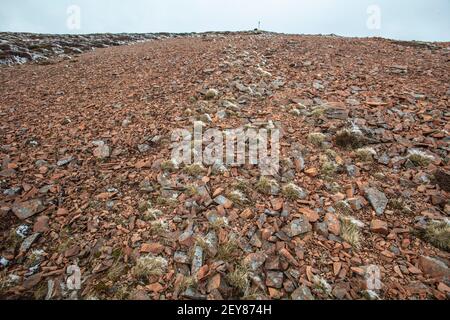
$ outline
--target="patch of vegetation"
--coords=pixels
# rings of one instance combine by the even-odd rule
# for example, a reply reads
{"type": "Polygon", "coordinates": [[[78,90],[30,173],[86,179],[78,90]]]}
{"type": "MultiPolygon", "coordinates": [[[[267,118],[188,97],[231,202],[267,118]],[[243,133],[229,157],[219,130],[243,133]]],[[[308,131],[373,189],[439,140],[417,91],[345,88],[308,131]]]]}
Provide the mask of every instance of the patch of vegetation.
{"type": "Polygon", "coordinates": [[[355,249],[359,249],[361,246],[361,233],[358,226],[352,222],[351,218],[347,217],[341,217],[341,237],[355,249]]]}
{"type": "Polygon", "coordinates": [[[434,159],[434,157],[422,151],[418,150],[410,150],[408,155],[408,159],[415,165],[419,167],[424,167],[429,165],[434,159]]]}
{"type": "Polygon", "coordinates": [[[444,221],[441,222],[431,221],[425,229],[422,234],[423,239],[437,248],[444,250],[448,252],[450,251],[450,224],[444,221]]]}
{"type": "Polygon", "coordinates": [[[172,172],[173,172],[178,169],[178,166],[175,161],[172,160],[168,160],[161,163],[161,168],[163,171],[172,172]]]}
{"type": "Polygon", "coordinates": [[[196,277],[192,276],[183,276],[183,277],[179,285],[179,289],[181,293],[182,292],[189,288],[195,288],[198,284],[196,277]]]}
{"type": "Polygon", "coordinates": [[[242,192],[238,190],[235,190],[227,194],[227,198],[233,202],[235,204],[239,206],[243,206],[249,202],[249,201],[246,197],[242,192]]]}
{"type": "Polygon", "coordinates": [[[233,271],[227,275],[227,277],[228,283],[240,293],[243,294],[247,292],[249,288],[250,284],[249,275],[249,271],[247,267],[240,265],[236,265],[233,271]]]}
{"type": "Polygon", "coordinates": [[[334,206],[335,209],[338,214],[344,216],[352,215],[353,211],[350,205],[345,201],[338,201],[334,206]]]}
{"type": "Polygon", "coordinates": [[[226,217],[222,217],[218,216],[216,218],[209,221],[210,227],[215,230],[220,230],[218,229],[224,228],[228,226],[228,221],[226,217]]]}
{"type": "Polygon", "coordinates": [[[187,197],[192,197],[198,195],[198,190],[196,186],[192,184],[186,186],[185,193],[187,197]]]}
{"type": "Polygon", "coordinates": [[[321,146],[324,141],[325,141],[326,137],[323,133],[315,132],[314,133],[310,133],[308,136],[308,141],[312,144],[316,146],[321,146]]]}
{"type": "Polygon", "coordinates": [[[48,289],[48,285],[46,281],[42,281],[37,287],[33,289],[33,295],[36,301],[37,300],[44,300],[46,296],[48,289]]]}
{"type": "Polygon", "coordinates": [[[326,161],[322,163],[321,168],[321,173],[325,178],[329,178],[333,177],[336,173],[337,169],[337,165],[333,162],[329,161],[326,161]]]}
{"type": "Polygon", "coordinates": [[[364,143],[363,138],[363,136],[361,132],[357,130],[345,129],[344,129],[337,132],[335,138],[335,142],[339,147],[346,148],[356,149],[362,147],[364,143]]]}
{"type": "Polygon", "coordinates": [[[325,113],[327,109],[325,106],[318,106],[314,108],[313,108],[311,112],[310,111],[310,116],[317,118],[318,118],[322,117],[325,113]]]}
{"type": "Polygon", "coordinates": [[[398,211],[404,214],[411,214],[415,212],[409,207],[409,206],[406,201],[402,198],[394,198],[389,200],[389,205],[388,203],[389,208],[393,210],[398,211]]]}
{"type": "Polygon", "coordinates": [[[149,201],[141,200],[138,205],[138,209],[140,213],[144,212],[152,207],[152,205],[151,201],[149,201]]]}
{"type": "Polygon", "coordinates": [[[288,183],[290,184],[285,185],[282,190],[282,194],[288,199],[292,200],[296,200],[302,198],[304,198],[306,195],[305,191],[303,189],[296,185],[292,183],[288,183]]]}
{"type": "Polygon", "coordinates": [[[150,230],[153,236],[154,235],[162,235],[168,232],[169,230],[168,224],[165,220],[161,219],[153,221],[150,224],[150,230]]]}
{"type": "Polygon", "coordinates": [[[216,258],[218,260],[222,260],[226,262],[230,262],[234,261],[238,257],[241,250],[238,241],[235,239],[229,239],[228,241],[218,246],[218,252],[216,258]]]}
{"type": "Polygon", "coordinates": [[[189,175],[194,177],[202,175],[206,172],[206,168],[204,167],[200,164],[193,164],[184,168],[183,171],[184,172],[189,175]]]}
{"type": "Polygon", "coordinates": [[[156,202],[158,205],[170,208],[174,208],[178,206],[178,201],[177,199],[161,197],[158,197],[156,200],[156,202]]]}
{"type": "Polygon", "coordinates": [[[373,161],[374,156],[376,155],[376,151],[372,148],[371,148],[365,147],[367,148],[361,148],[356,150],[355,153],[357,158],[361,161],[365,162],[369,162],[373,161]]]}
{"type": "Polygon", "coordinates": [[[325,155],[330,159],[334,161],[337,157],[337,153],[334,150],[330,149],[326,149],[325,151],[325,155]]]}
{"type": "Polygon", "coordinates": [[[127,270],[127,266],[124,264],[119,262],[115,262],[109,269],[106,275],[106,278],[111,281],[114,282],[118,281],[122,275],[126,274],[127,270]]]}
{"type": "Polygon", "coordinates": [[[233,183],[233,187],[243,192],[246,192],[251,189],[251,185],[250,184],[247,180],[240,178],[239,178],[233,183]]]}
{"type": "Polygon", "coordinates": [[[150,276],[160,276],[164,274],[167,270],[168,264],[167,260],[161,257],[156,257],[152,255],[145,255],[147,256],[142,256],[137,259],[136,265],[132,268],[132,273],[139,278],[146,278],[150,276]]]}
{"type": "Polygon", "coordinates": [[[161,215],[162,217],[163,213],[161,210],[155,209],[149,209],[144,213],[143,218],[144,221],[148,221],[157,220],[161,215]]]}
{"type": "Polygon", "coordinates": [[[262,176],[259,180],[255,186],[255,188],[258,192],[266,195],[270,195],[272,194],[274,190],[279,188],[277,182],[264,176],[262,176]]]}

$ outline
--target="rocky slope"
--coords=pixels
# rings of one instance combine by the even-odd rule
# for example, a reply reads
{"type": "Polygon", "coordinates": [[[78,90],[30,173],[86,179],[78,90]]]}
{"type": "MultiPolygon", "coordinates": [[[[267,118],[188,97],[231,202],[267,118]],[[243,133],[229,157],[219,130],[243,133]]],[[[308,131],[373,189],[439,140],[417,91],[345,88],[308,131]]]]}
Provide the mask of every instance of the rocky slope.
{"type": "Polygon", "coordinates": [[[59,37],[43,40],[45,36],[1,34],[1,62],[7,65],[34,59],[35,53],[46,57],[44,62],[0,67],[0,298],[14,299],[448,299],[450,290],[449,272],[449,227],[450,59],[449,44],[422,44],[376,39],[358,39],[329,36],[301,36],[260,33],[229,33],[166,37],[126,46],[100,47],[144,40],[146,36],[59,37]],[[261,177],[257,166],[178,166],[170,161],[172,129],[191,128],[197,119],[210,128],[262,127],[281,130],[281,169],[274,177],[261,177]],[[74,264],[81,268],[81,290],[69,290],[67,280],[74,264]],[[372,270],[379,272],[380,287],[368,287],[372,270]]]}

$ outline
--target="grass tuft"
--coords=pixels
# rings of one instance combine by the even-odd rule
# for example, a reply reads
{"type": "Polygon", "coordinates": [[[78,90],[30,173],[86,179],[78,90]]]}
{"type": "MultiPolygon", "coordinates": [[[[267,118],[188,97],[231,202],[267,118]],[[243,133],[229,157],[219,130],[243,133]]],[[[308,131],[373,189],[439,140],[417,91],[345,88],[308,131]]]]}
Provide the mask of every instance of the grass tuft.
{"type": "Polygon", "coordinates": [[[365,162],[369,162],[373,161],[374,156],[376,155],[376,151],[372,148],[367,148],[361,148],[356,150],[355,153],[357,158],[361,161],[365,162]]]}
{"type": "Polygon", "coordinates": [[[349,148],[354,149],[359,148],[363,146],[363,137],[361,132],[357,130],[345,129],[338,131],[335,137],[335,144],[343,148],[349,148]]]}
{"type": "Polygon", "coordinates": [[[283,187],[282,192],[283,194],[287,199],[294,200],[305,198],[306,194],[304,190],[298,186],[292,183],[289,183],[283,187]]]}
{"type": "Polygon", "coordinates": [[[409,151],[408,158],[415,165],[419,167],[424,167],[429,165],[434,159],[434,157],[422,151],[413,149],[409,151]]]}
{"type": "Polygon", "coordinates": [[[238,241],[235,239],[229,239],[228,241],[220,245],[219,245],[216,260],[221,260],[227,262],[231,262],[235,260],[238,256],[241,250],[238,241]]]}
{"type": "Polygon", "coordinates": [[[434,246],[438,248],[446,251],[450,251],[450,224],[444,221],[442,222],[431,222],[425,229],[423,236],[425,240],[434,246]]]}
{"type": "Polygon", "coordinates": [[[314,133],[310,133],[308,136],[308,141],[312,144],[316,146],[321,146],[325,140],[326,138],[326,137],[323,133],[315,132],[314,133]]]}
{"type": "Polygon", "coordinates": [[[361,245],[361,233],[357,225],[354,224],[349,217],[341,217],[341,236],[345,241],[351,245],[356,249],[360,249],[361,245]]]}
{"type": "Polygon", "coordinates": [[[275,190],[278,190],[278,183],[275,181],[264,176],[260,178],[255,187],[258,192],[264,194],[269,195],[273,193],[274,193],[275,190]]]}
{"type": "Polygon", "coordinates": [[[249,275],[249,271],[247,267],[241,265],[237,265],[232,272],[227,275],[227,279],[229,284],[234,288],[238,290],[241,294],[245,294],[248,290],[250,286],[249,275]]]}
{"type": "Polygon", "coordinates": [[[136,265],[133,267],[132,272],[134,275],[140,278],[145,278],[151,276],[160,276],[164,274],[167,270],[168,264],[167,260],[161,257],[156,257],[151,255],[147,255],[141,257],[137,259],[136,265]]]}
{"type": "Polygon", "coordinates": [[[163,171],[172,172],[173,172],[178,169],[178,167],[177,163],[173,160],[168,160],[161,163],[161,168],[163,171]]]}
{"type": "Polygon", "coordinates": [[[183,169],[183,173],[184,172],[189,175],[194,177],[199,176],[205,173],[206,172],[206,168],[201,165],[196,163],[188,166],[183,169]]]}

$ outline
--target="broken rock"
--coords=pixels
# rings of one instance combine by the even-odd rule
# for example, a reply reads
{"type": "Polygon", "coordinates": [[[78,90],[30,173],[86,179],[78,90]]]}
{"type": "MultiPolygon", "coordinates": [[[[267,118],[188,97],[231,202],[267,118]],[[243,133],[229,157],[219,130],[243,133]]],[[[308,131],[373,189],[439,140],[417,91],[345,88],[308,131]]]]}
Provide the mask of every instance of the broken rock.
{"type": "Polygon", "coordinates": [[[386,198],[385,194],[374,188],[366,188],[365,193],[366,197],[372,206],[375,211],[377,215],[382,215],[387,207],[388,201],[387,196],[386,198]]]}
{"type": "Polygon", "coordinates": [[[307,217],[301,217],[298,219],[294,220],[287,226],[283,229],[288,236],[292,238],[293,237],[310,232],[312,230],[312,226],[311,225],[306,218],[307,217]]]}
{"type": "Polygon", "coordinates": [[[38,199],[35,199],[27,201],[13,204],[12,209],[14,213],[19,219],[24,220],[38,213],[42,212],[45,208],[44,208],[42,200],[38,199]]]}
{"type": "Polygon", "coordinates": [[[371,221],[370,230],[375,233],[386,235],[390,234],[389,233],[388,225],[387,222],[375,219],[371,221]]]}

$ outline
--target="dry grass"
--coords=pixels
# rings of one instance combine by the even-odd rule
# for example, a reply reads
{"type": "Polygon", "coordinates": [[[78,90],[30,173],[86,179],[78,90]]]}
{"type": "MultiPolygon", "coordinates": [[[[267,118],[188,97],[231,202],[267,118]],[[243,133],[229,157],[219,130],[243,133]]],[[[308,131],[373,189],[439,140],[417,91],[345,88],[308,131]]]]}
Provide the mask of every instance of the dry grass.
{"type": "Polygon", "coordinates": [[[410,150],[408,155],[408,159],[415,165],[419,167],[424,167],[429,165],[434,159],[434,157],[423,152],[419,150],[410,150]]]}
{"type": "Polygon", "coordinates": [[[205,168],[200,164],[193,164],[184,168],[183,171],[184,172],[189,175],[192,176],[199,176],[205,173],[206,172],[206,168],[205,168]]]}
{"type": "Polygon", "coordinates": [[[326,137],[323,133],[316,132],[308,135],[308,141],[312,144],[316,146],[321,146],[324,141],[325,141],[326,137]]]}
{"type": "Polygon", "coordinates": [[[255,188],[258,192],[263,194],[268,195],[272,194],[273,189],[278,188],[278,183],[275,181],[264,176],[260,178],[255,187],[255,188]]]}
{"type": "Polygon", "coordinates": [[[374,156],[376,155],[376,151],[372,148],[361,148],[355,151],[355,153],[357,158],[361,161],[365,162],[369,162],[373,161],[374,156]]]}
{"type": "Polygon", "coordinates": [[[234,271],[228,274],[227,277],[228,282],[231,286],[239,291],[239,293],[243,294],[247,292],[249,288],[250,284],[249,277],[249,271],[247,267],[241,265],[237,265],[236,267],[235,265],[234,271]]]}
{"type": "Polygon", "coordinates": [[[186,186],[185,193],[187,197],[192,197],[197,195],[198,194],[198,190],[196,186],[192,184],[186,186]]]}
{"type": "Polygon", "coordinates": [[[217,217],[214,221],[210,221],[210,225],[212,229],[217,230],[225,227],[228,226],[228,222],[226,218],[224,217],[217,217]]]}
{"type": "Polygon", "coordinates": [[[353,212],[353,211],[350,205],[345,201],[338,201],[334,206],[335,209],[338,214],[342,216],[347,216],[352,214],[353,212]]]}
{"type": "Polygon", "coordinates": [[[164,220],[161,219],[153,221],[150,224],[150,230],[153,236],[154,235],[161,235],[169,231],[168,223],[164,220]]]}
{"type": "Polygon", "coordinates": [[[216,258],[218,260],[222,260],[226,262],[231,262],[235,260],[238,256],[241,250],[238,241],[235,239],[229,239],[228,241],[218,246],[218,252],[216,258]]]}
{"type": "Polygon", "coordinates": [[[304,198],[305,194],[305,192],[303,189],[292,183],[288,183],[290,184],[285,185],[282,190],[282,194],[288,199],[292,200],[296,200],[302,198],[304,198]]]}
{"type": "Polygon", "coordinates": [[[325,178],[329,178],[334,176],[337,170],[337,165],[334,163],[330,161],[326,161],[322,163],[321,169],[321,173],[325,178]]]}
{"type": "Polygon", "coordinates": [[[178,169],[178,165],[172,160],[168,160],[161,163],[161,168],[163,171],[172,172],[178,169]]]}
{"type": "Polygon", "coordinates": [[[246,192],[250,190],[251,190],[252,187],[249,181],[246,180],[241,178],[237,178],[235,182],[233,183],[233,187],[245,193],[246,192]]]}
{"type": "Polygon", "coordinates": [[[163,213],[163,212],[157,209],[148,209],[143,215],[143,220],[146,221],[152,221],[157,219],[164,214],[163,213]]]}
{"type": "Polygon", "coordinates": [[[325,113],[327,109],[325,106],[317,106],[319,107],[315,107],[310,113],[310,116],[318,118],[322,117],[325,113]]]}
{"type": "Polygon", "coordinates": [[[335,138],[335,144],[343,148],[349,148],[354,149],[362,147],[363,143],[363,137],[361,133],[357,131],[349,129],[344,129],[337,132],[335,138]]]}
{"type": "Polygon", "coordinates": [[[180,283],[179,284],[179,291],[182,292],[189,288],[195,288],[198,284],[196,277],[192,276],[183,276],[183,277],[180,283]]]}
{"type": "Polygon", "coordinates": [[[447,222],[443,221],[444,222],[431,222],[426,228],[423,234],[423,238],[428,242],[434,246],[438,248],[446,251],[450,251],[450,226],[447,222]]]}
{"type": "Polygon", "coordinates": [[[138,209],[141,213],[146,211],[146,210],[150,209],[152,205],[151,201],[141,200],[138,205],[138,209]]]}
{"type": "Polygon", "coordinates": [[[138,259],[135,266],[133,267],[132,272],[134,275],[140,278],[145,278],[151,276],[161,276],[166,272],[168,264],[167,260],[161,257],[156,257],[151,255],[147,255],[139,258],[138,259]]]}
{"type": "Polygon", "coordinates": [[[349,217],[341,217],[341,237],[354,248],[358,250],[361,246],[361,233],[358,227],[353,223],[349,217]]]}
{"type": "Polygon", "coordinates": [[[233,202],[235,204],[239,206],[242,206],[248,203],[249,203],[249,201],[243,193],[239,190],[235,190],[227,194],[227,198],[233,202]]]}

